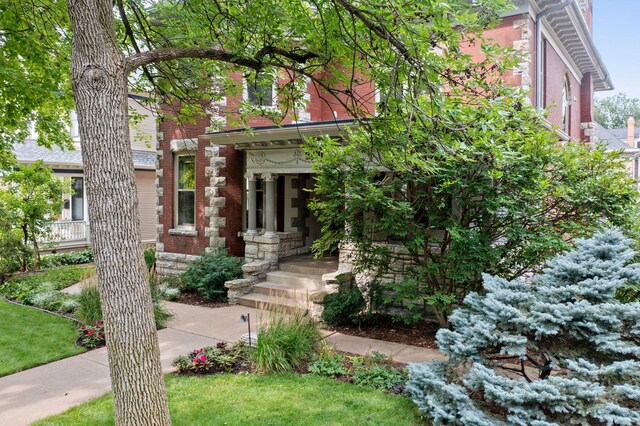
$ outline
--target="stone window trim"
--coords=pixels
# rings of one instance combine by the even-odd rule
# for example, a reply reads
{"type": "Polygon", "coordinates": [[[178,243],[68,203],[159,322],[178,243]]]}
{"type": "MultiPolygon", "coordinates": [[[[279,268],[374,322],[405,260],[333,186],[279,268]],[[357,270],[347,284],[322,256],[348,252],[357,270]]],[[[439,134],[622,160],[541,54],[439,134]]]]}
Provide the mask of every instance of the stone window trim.
{"type": "Polygon", "coordinates": [[[188,154],[195,155],[195,153],[198,149],[198,138],[190,138],[188,139],[174,139],[170,141],[170,148],[171,152],[178,154],[184,155],[188,154]]]}
{"type": "MultiPolygon", "coordinates": [[[[194,188],[192,189],[194,196],[194,211],[193,224],[179,224],[179,192],[185,190],[179,190],[179,185],[178,181],[179,177],[179,162],[181,157],[194,157],[194,168],[195,164],[196,151],[188,150],[175,151],[172,149],[174,156],[173,171],[174,169],[173,185],[174,189],[173,200],[173,207],[174,211],[173,218],[173,228],[169,230],[169,235],[190,235],[197,236],[195,212],[196,210],[196,196],[195,196],[197,188],[194,175],[194,188]]],[[[172,141],[172,148],[175,140],[172,141]]],[[[187,140],[179,140],[182,141],[189,141],[187,140]]],[[[197,138],[196,141],[196,147],[197,145],[197,138]]]]}
{"type": "Polygon", "coordinates": [[[198,232],[197,230],[193,228],[180,227],[178,228],[173,228],[168,230],[168,234],[171,235],[177,236],[196,237],[198,236],[198,232]]]}

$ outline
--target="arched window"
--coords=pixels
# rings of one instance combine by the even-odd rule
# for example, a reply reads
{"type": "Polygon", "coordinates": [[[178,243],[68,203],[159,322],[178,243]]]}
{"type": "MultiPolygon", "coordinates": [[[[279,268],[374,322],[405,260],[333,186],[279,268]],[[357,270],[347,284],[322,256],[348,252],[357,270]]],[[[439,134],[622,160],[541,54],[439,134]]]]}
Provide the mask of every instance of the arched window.
{"type": "Polygon", "coordinates": [[[562,130],[567,134],[569,134],[570,127],[571,111],[571,93],[569,79],[565,76],[563,81],[562,92],[562,130]]]}

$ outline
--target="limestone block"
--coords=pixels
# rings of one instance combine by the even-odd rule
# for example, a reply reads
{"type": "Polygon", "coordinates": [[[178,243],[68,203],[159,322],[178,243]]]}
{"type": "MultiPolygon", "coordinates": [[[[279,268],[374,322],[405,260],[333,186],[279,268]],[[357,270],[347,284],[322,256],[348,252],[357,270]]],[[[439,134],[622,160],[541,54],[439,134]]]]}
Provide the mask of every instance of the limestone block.
{"type": "Polygon", "coordinates": [[[164,243],[156,243],[156,252],[164,252],[164,243]]]}
{"type": "Polygon", "coordinates": [[[242,265],[242,269],[245,274],[253,274],[266,271],[270,268],[270,263],[265,261],[253,261],[242,265]]]}
{"type": "Polygon", "coordinates": [[[156,193],[158,197],[162,197],[163,195],[163,189],[162,187],[158,187],[157,189],[156,187],[156,193]]]}
{"type": "Polygon", "coordinates": [[[228,300],[230,305],[238,305],[238,298],[252,291],[254,285],[257,281],[257,279],[251,278],[244,278],[242,279],[238,279],[225,282],[225,286],[228,290],[227,294],[228,300]]]}
{"type": "Polygon", "coordinates": [[[161,177],[163,177],[163,169],[157,169],[156,172],[156,176],[161,177]]]}
{"type": "Polygon", "coordinates": [[[223,208],[226,204],[226,198],[224,197],[215,197],[211,199],[211,206],[214,207],[223,208]]]}
{"type": "Polygon", "coordinates": [[[205,147],[205,157],[209,158],[212,157],[218,157],[219,155],[219,147],[217,146],[208,146],[210,147],[205,147]]]}
{"type": "Polygon", "coordinates": [[[210,198],[216,197],[219,196],[219,190],[217,187],[207,186],[209,187],[205,187],[205,197],[210,198]]]}
{"type": "Polygon", "coordinates": [[[226,158],[224,157],[211,157],[210,159],[210,163],[212,168],[222,168],[226,167],[226,158]]]}
{"type": "Polygon", "coordinates": [[[226,238],[222,237],[211,237],[210,240],[210,247],[225,248],[226,244],[226,238]]]}
{"type": "Polygon", "coordinates": [[[211,187],[219,188],[227,186],[226,185],[226,177],[212,176],[210,179],[210,183],[211,187]]]}
{"type": "Polygon", "coordinates": [[[258,253],[258,246],[254,244],[245,244],[245,255],[257,255],[258,253]]]}
{"type": "Polygon", "coordinates": [[[157,215],[162,215],[163,213],[163,206],[161,205],[157,206],[156,205],[156,209],[157,215]]]}

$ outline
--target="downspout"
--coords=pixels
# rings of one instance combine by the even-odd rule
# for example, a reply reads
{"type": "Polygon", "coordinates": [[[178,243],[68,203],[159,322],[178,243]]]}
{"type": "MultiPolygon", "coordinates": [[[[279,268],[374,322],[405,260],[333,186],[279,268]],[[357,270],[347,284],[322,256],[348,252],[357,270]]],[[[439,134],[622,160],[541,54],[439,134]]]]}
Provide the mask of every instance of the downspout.
{"type": "Polygon", "coordinates": [[[543,96],[543,89],[540,83],[543,79],[542,72],[543,74],[542,65],[542,34],[541,19],[547,15],[561,10],[571,4],[575,0],[564,0],[562,3],[548,7],[537,14],[535,22],[536,30],[536,86],[535,95],[536,107],[540,110],[542,110],[543,96]]]}

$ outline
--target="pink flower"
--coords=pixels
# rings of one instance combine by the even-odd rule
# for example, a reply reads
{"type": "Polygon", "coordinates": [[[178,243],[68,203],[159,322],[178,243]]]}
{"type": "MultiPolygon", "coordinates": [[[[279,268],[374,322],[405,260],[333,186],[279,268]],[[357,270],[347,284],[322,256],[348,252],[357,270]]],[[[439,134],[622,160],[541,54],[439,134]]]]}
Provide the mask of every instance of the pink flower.
{"type": "Polygon", "coordinates": [[[203,349],[201,348],[202,349],[197,349],[193,352],[197,354],[202,353],[203,349]]]}
{"type": "Polygon", "coordinates": [[[199,359],[196,357],[197,358],[193,358],[192,362],[194,363],[198,363],[199,359]]]}
{"type": "Polygon", "coordinates": [[[98,321],[97,324],[98,327],[101,327],[103,325],[103,321],[98,321]]]}
{"type": "Polygon", "coordinates": [[[204,355],[200,356],[200,361],[204,362],[205,360],[206,362],[206,357],[207,356],[204,355]]]}

